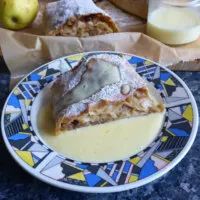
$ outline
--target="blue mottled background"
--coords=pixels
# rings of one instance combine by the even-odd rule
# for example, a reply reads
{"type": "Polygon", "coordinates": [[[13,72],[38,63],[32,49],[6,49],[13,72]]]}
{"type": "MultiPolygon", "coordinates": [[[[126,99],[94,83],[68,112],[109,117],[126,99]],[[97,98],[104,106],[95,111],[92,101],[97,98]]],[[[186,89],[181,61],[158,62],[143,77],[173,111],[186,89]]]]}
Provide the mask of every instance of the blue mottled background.
{"type": "MultiPolygon", "coordinates": [[[[8,152],[1,137],[0,144],[0,153],[0,199],[25,200],[33,199],[36,200],[44,199],[55,200],[97,200],[101,199],[106,200],[183,200],[200,200],[200,130],[194,144],[189,152],[186,156],[176,167],[163,177],[151,183],[136,189],[118,193],[104,194],[87,194],[67,191],[50,186],[34,178],[19,167],[11,157],[8,152]]],[[[200,72],[176,72],[187,84],[191,90],[197,102],[200,111],[200,72]]],[[[8,87],[9,85],[9,75],[4,62],[0,59],[0,112],[9,91],[8,87]]]]}

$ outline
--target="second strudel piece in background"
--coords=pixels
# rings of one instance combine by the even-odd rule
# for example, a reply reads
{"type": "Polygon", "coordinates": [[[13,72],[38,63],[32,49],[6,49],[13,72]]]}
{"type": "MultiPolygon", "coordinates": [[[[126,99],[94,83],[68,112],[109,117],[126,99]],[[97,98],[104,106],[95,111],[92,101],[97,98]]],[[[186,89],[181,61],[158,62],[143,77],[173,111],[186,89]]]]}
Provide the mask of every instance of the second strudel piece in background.
{"type": "Polygon", "coordinates": [[[109,15],[100,8],[96,6],[92,0],[59,0],[61,1],[52,2],[47,4],[45,16],[46,20],[46,34],[54,36],[73,36],[84,37],[104,34],[118,32],[118,27],[109,15]]]}

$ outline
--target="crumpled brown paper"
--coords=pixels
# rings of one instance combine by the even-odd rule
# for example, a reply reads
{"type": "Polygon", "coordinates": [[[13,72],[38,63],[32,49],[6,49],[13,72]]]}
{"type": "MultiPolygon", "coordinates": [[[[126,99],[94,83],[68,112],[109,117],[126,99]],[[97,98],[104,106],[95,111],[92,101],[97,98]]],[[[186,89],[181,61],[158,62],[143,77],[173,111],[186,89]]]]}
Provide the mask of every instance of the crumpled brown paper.
{"type": "MultiPolygon", "coordinates": [[[[200,58],[200,39],[195,42],[189,44],[176,47],[170,47],[149,37],[142,33],[134,32],[125,32],[84,38],[70,37],[62,37],[42,36],[43,29],[42,10],[40,8],[40,12],[32,26],[22,32],[15,32],[0,28],[0,44],[3,56],[7,65],[11,72],[11,88],[21,78],[29,72],[40,65],[53,59],[69,54],[87,51],[104,50],[115,51],[129,53],[144,57],[166,66],[171,66],[177,69],[190,69],[190,65],[192,70],[200,70],[200,66],[199,61],[192,62],[193,67],[188,61],[193,61],[196,59],[200,58]],[[179,64],[175,66],[178,62],[179,64]]],[[[144,29],[145,24],[143,20],[133,17],[132,19],[133,27],[129,24],[127,25],[124,20],[117,20],[123,31],[133,31],[139,29],[144,29]]],[[[102,2],[101,6],[108,9],[106,4],[102,2]]],[[[114,12],[117,13],[122,12],[120,15],[125,15],[123,12],[119,10],[114,12]]],[[[130,23],[131,16],[128,16],[128,22],[130,23]]],[[[119,13],[115,17],[119,17],[119,13]]]]}
{"type": "Polygon", "coordinates": [[[123,10],[129,13],[134,14],[134,15],[139,16],[145,19],[147,18],[148,8],[148,0],[108,0],[118,7],[123,10]]]}
{"type": "MultiPolygon", "coordinates": [[[[106,11],[107,14],[109,14],[118,26],[119,27],[121,32],[127,32],[125,31],[132,32],[145,32],[146,28],[146,20],[143,19],[134,15],[128,14],[128,13],[123,11],[108,1],[106,0],[105,0],[95,3],[101,8],[106,11]]],[[[139,0],[140,1],[142,0],[139,0]]]]}

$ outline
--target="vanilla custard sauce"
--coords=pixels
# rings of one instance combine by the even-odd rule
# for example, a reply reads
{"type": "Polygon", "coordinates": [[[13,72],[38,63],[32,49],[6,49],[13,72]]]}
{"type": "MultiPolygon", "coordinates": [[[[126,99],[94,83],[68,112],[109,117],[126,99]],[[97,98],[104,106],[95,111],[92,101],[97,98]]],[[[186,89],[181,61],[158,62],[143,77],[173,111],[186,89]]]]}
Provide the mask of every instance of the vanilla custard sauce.
{"type": "Polygon", "coordinates": [[[38,129],[40,133],[41,138],[53,149],[59,153],[68,157],[75,160],[87,162],[108,162],[123,159],[133,155],[139,152],[149,145],[156,137],[158,133],[163,122],[164,117],[164,113],[151,114],[147,116],[129,118],[106,123],[98,125],[81,128],[75,130],[69,131],[64,131],[59,134],[61,135],[54,136],[54,122],[52,118],[51,107],[45,107],[40,111],[38,121],[38,129]]]}
{"type": "MultiPolygon", "coordinates": [[[[163,124],[165,112],[161,113],[150,114],[145,116],[135,117],[113,121],[108,123],[81,128],[74,130],[61,132],[59,135],[55,135],[54,130],[55,130],[52,109],[49,103],[50,95],[50,85],[44,88],[39,94],[34,101],[31,112],[31,118],[33,129],[44,143],[57,152],[71,159],[84,162],[94,162],[92,163],[101,162],[109,162],[127,158],[136,154],[147,147],[157,136],[163,124]]],[[[154,93],[153,88],[149,87],[150,93],[154,93]]],[[[157,96],[155,92],[154,97],[157,96]]]]}
{"type": "Polygon", "coordinates": [[[148,19],[147,31],[148,35],[157,39],[164,43],[169,44],[176,45],[188,43],[193,41],[197,39],[200,35],[200,17],[198,13],[188,8],[174,7],[162,7],[158,9],[157,9],[151,13],[148,19]]]}

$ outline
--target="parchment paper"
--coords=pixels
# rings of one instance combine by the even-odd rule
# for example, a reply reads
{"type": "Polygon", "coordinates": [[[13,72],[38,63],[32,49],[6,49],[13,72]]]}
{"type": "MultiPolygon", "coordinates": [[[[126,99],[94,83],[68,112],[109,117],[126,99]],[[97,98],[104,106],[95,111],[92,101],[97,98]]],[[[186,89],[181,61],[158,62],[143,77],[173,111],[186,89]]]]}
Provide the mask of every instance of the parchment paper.
{"type": "Polygon", "coordinates": [[[148,0],[108,0],[118,7],[123,10],[129,13],[134,14],[134,15],[139,16],[145,19],[147,18],[148,8],[148,0]]]}
{"type": "Polygon", "coordinates": [[[145,27],[145,21],[139,18],[127,14],[111,5],[107,2],[104,1],[99,3],[101,7],[108,11],[110,15],[112,15],[113,19],[117,21],[122,31],[127,31],[124,32],[84,38],[70,37],[60,37],[44,36],[43,33],[43,12],[42,12],[44,4],[41,4],[40,12],[32,26],[25,30],[19,32],[11,31],[1,28],[0,29],[0,44],[3,56],[7,65],[11,72],[11,87],[13,87],[17,81],[29,72],[40,65],[53,59],[69,54],[87,51],[102,50],[107,50],[130,53],[150,59],[162,65],[169,66],[176,69],[187,70],[200,70],[200,61],[195,59],[200,59],[200,39],[195,42],[189,44],[176,47],[170,47],[149,37],[143,33],[133,32],[131,31],[144,31],[145,27]],[[193,61],[197,60],[191,64],[189,61],[193,61]]]}

